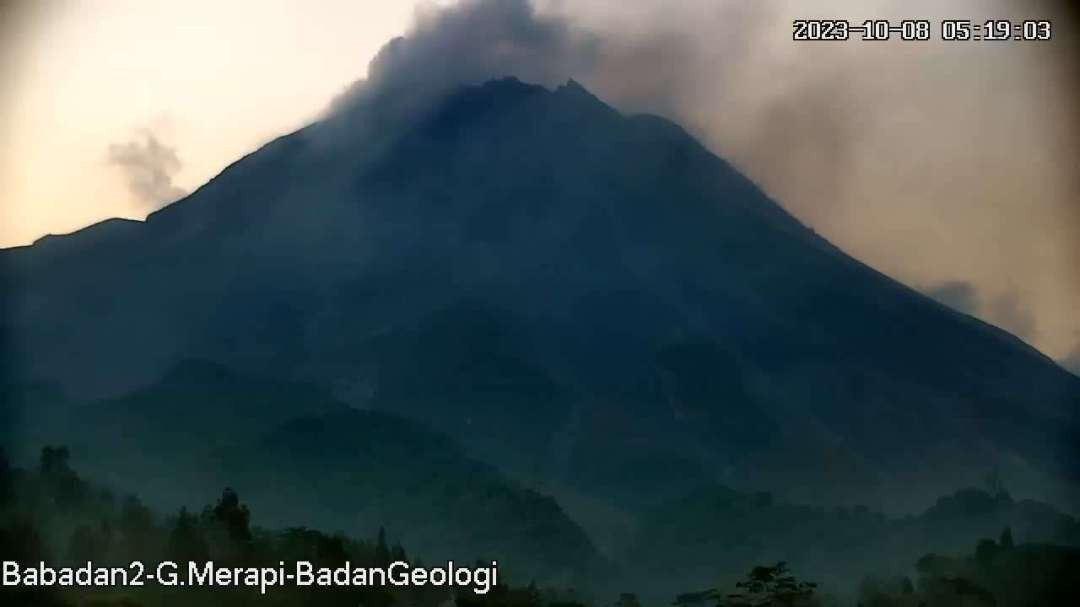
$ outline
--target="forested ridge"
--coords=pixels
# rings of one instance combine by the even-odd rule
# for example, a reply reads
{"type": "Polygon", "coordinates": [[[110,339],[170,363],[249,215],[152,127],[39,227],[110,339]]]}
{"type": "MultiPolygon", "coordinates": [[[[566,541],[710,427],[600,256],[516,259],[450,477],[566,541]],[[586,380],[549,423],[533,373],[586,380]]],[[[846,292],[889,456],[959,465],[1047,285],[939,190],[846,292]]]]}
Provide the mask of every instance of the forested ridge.
{"type": "MultiPolygon", "coordinates": [[[[74,470],[67,447],[43,447],[36,468],[15,467],[4,457],[0,457],[0,558],[25,566],[78,567],[91,562],[96,566],[127,567],[132,562],[212,562],[221,567],[256,568],[308,560],[316,567],[386,567],[397,560],[423,567],[423,555],[412,554],[381,530],[374,538],[359,538],[302,527],[269,530],[258,525],[258,518],[235,491],[226,487],[218,498],[200,509],[183,508],[167,515],[152,511],[134,495],[122,496],[85,480],[74,470]]],[[[715,579],[728,581],[706,589],[690,589],[671,598],[676,607],[735,607],[857,605],[864,607],[907,607],[1073,605],[1080,601],[1080,587],[1073,582],[1080,571],[1080,547],[1015,542],[1011,528],[1004,528],[998,538],[980,540],[968,555],[927,554],[913,564],[913,577],[863,577],[856,597],[841,597],[834,590],[802,577],[784,562],[757,565],[745,574],[717,570],[715,579]]],[[[641,587],[607,597],[571,588],[540,587],[525,580],[502,580],[486,594],[476,594],[472,588],[441,586],[363,586],[331,587],[280,585],[261,593],[258,587],[171,587],[149,584],[136,588],[2,587],[3,605],[122,607],[188,605],[343,605],[427,607],[450,605],[466,607],[641,607],[650,582],[647,576],[639,579],[641,587]]],[[[941,507],[956,507],[956,497],[941,507]]],[[[480,559],[498,555],[476,555],[480,559]]]]}

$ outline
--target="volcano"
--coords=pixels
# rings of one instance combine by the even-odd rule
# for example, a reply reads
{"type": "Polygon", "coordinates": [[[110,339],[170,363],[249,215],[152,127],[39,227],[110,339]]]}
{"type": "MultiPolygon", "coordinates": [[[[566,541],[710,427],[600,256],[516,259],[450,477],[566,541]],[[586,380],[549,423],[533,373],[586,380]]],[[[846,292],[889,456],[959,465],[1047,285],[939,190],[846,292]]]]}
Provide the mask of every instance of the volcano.
{"type": "Polygon", "coordinates": [[[115,219],[0,253],[7,298],[5,367],[16,423],[29,424],[45,406],[18,386],[45,386],[56,415],[147,388],[183,360],[201,359],[249,376],[313,385],[352,407],[410,418],[453,438],[473,456],[524,482],[634,510],[715,482],[815,502],[861,502],[897,510],[927,505],[934,496],[997,474],[1015,491],[1060,502],[1074,495],[1078,473],[1080,381],[1013,335],[935,302],[853,259],[792,217],[743,175],[671,122],[651,115],[624,116],[572,81],[553,90],[509,78],[455,89],[429,105],[390,116],[354,107],[270,143],[232,165],[192,194],[139,222],[115,219]]]}

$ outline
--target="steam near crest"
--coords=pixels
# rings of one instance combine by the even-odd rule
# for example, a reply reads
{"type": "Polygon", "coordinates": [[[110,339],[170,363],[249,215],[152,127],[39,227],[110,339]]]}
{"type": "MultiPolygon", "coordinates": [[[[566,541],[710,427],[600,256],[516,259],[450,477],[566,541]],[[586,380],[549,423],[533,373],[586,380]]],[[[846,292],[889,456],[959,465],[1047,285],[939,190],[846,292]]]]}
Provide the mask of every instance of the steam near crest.
{"type": "Polygon", "coordinates": [[[156,208],[185,196],[187,191],[173,184],[173,176],[181,169],[182,165],[175,149],[161,142],[153,133],[145,132],[142,138],[122,143],[111,144],[107,151],[107,160],[109,164],[118,167],[124,172],[129,190],[138,201],[147,207],[156,208]]]}
{"type": "MultiPolygon", "coordinates": [[[[1072,169],[1080,157],[1075,116],[1067,99],[1076,91],[1068,45],[1071,20],[1058,18],[1056,41],[1048,44],[961,45],[937,42],[844,43],[800,46],[791,41],[791,19],[807,17],[804,3],[792,0],[688,0],[679,3],[639,2],[616,6],[604,1],[512,0],[465,0],[453,6],[421,10],[411,31],[386,45],[370,64],[368,78],[355,84],[333,102],[331,114],[383,97],[397,110],[422,109],[447,89],[510,75],[550,86],[572,77],[624,112],[651,111],[674,119],[746,173],[799,218],[850,253],[906,283],[929,291],[959,278],[967,284],[958,306],[1010,330],[1054,355],[1063,356],[1076,344],[1080,330],[1072,313],[1080,293],[1075,267],[1080,260],[1080,184],[1072,169]]],[[[965,1],[946,10],[936,4],[886,0],[876,3],[840,2],[832,12],[857,18],[984,18],[1037,13],[1052,19],[1061,8],[1050,1],[1032,5],[1007,0],[965,1]]]]}
{"type": "Polygon", "coordinates": [[[980,302],[975,288],[971,283],[964,281],[948,281],[939,285],[926,289],[925,294],[943,304],[963,313],[972,315],[977,313],[980,302]]]}
{"type": "Polygon", "coordinates": [[[538,14],[529,0],[464,0],[458,4],[443,8],[428,7],[418,11],[412,28],[405,36],[396,38],[385,45],[370,63],[367,78],[355,83],[331,104],[330,113],[341,112],[374,99],[392,97],[395,104],[403,105],[408,109],[422,109],[441,94],[460,86],[510,76],[529,82],[554,85],[589,69],[595,57],[597,40],[592,36],[572,28],[568,21],[558,17],[538,14]]]}

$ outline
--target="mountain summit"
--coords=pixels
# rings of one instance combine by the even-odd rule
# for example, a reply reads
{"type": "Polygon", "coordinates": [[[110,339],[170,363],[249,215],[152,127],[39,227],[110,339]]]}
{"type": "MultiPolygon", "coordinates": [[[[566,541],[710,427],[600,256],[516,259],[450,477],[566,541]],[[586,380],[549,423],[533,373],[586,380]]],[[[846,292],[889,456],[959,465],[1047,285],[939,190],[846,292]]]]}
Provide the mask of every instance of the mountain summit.
{"type": "Polygon", "coordinates": [[[150,383],[181,359],[202,358],[246,373],[314,383],[355,407],[384,410],[418,419],[456,438],[473,454],[525,478],[634,508],[713,481],[804,499],[866,502],[907,509],[996,471],[1016,490],[1056,499],[1076,485],[1080,381],[1011,335],[936,303],[849,257],[799,223],[746,178],[671,122],[654,116],[623,116],[573,81],[553,91],[510,78],[458,89],[425,109],[384,121],[375,105],[337,115],[273,142],[235,163],[192,194],[138,223],[111,221],[0,254],[10,298],[6,360],[15,381],[52,385],[75,404],[121,394],[150,383]]]}

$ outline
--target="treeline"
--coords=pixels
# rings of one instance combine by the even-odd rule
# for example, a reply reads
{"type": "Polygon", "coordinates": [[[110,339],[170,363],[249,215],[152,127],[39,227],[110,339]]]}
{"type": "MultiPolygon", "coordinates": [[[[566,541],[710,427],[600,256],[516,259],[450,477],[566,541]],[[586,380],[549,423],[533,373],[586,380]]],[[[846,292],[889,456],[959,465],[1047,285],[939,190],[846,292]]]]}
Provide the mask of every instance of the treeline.
{"type": "MultiPolygon", "coordinates": [[[[43,561],[53,567],[79,567],[91,560],[96,566],[125,567],[133,561],[213,562],[223,567],[275,567],[280,562],[310,561],[317,567],[386,567],[399,559],[420,567],[422,560],[408,556],[403,546],[389,543],[383,531],[368,541],[304,528],[265,530],[253,524],[252,513],[235,491],[226,488],[218,499],[197,512],[184,509],[170,516],[159,516],[133,496],[120,498],[85,481],[72,469],[68,450],[62,446],[43,448],[36,470],[13,468],[0,451],[0,559],[31,566],[43,561]]],[[[1008,528],[996,539],[982,539],[969,557],[926,555],[915,564],[916,578],[863,579],[853,602],[862,607],[988,607],[1080,605],[1080,549],[1042,544],[1016,544],[1008,528]]],[[[469,590],[434,586],[301,587],[278,585],[262,596],[257,588],[191,587],[180,588],[149,584],[136,588],[0,587],[0,604],[53,607],[139,607],[185,605],[235,606],[269,605],[405,607],[584,607],[581,597],[572,593],[530,586],[511,587],[501,583],[483,596],[469,590]]],[[[672,603],[677,607],[814,607],[841,604],[809,581],[798,579],[784,563],[755,567],[737,584],[681,594],[672,603]]],[[[595,607],[643,607],[635,594],[623,593],[612,603],[595,607]]],[[[719,570],[716,579],[728,578],[719,570]]]]}
{"type": "Polygon", "coordinates": [[[1037,500],[1016,499],[991,477],[984,488],[967,488],[939,498],[934,505],[920,513],[895,518],[863,507],[823,507],[794,503],[766,493],[746,493],[723,487],[705,488],[664,503],[644,514],[627,562],[639,576],[662,574],[669,582],[664,595],[649,598],[664,599],[672,592],[717,580],[718,573],[738,574],[755,564],[785,560],[802,575],[854,601],[859,582],[864,575],[901,574],[915,576],[915,563],[927,553],[954,554],[969,553],[980,537],[997,537],[1009,527],[1019,542],[1080,546],[1080,523],[1073,517],[1037,500]]]}
{"type": "MultiPolygon", "coordinates": [[[[382,530],[373,540],[358,540],[305,528],[270,531],[253,526],[251,512],[235,491],[226,488],[218,500],[199,511],[183,509],[171,516],[158,516],[133,496],[120,498],[85,481],[70,466],[68,449],[48,447],[42,450],[38,469],[30,471],[14,468],[0,456],[0,558],[30,567],[44,561],[52,567],[80,567],[91,561],[95,566],[126,567],[135,560],[150,564],[166,561],[211,561],[222,567],[274,567],[280,562],[310,561],[315,567],[337,567],[349,562],[352,567],[385,567],[397,560],[410,560],[403,547],[389,544],[382,530]]],[[[445,587],[303,587],[279,586],[262,596],[257,588],[165,587],[148,583],[140,588],[3,588],[3,605],[66,606],[233,605],[385,606],[432,607],[453,600],[452,590],[445,587]]]]}
{"type": "MultiPolygon", "coordinates": [[[[1080,548],[1042,544],[1015,545],[1010,528],[1005,528],[999,540],[983,539],[978,542],[972,555],[957,558],[928,553],[915,564],[916,578],[866,578],[861,581],[854,603],[859,607],[1039,607],[1080,605],[1080,548]]],[[[775,565],[754,567],[744,579],[730,586],[680,595],[673,604],[678,607],[823,607],[840,603],[834,597],[818,595],[816,583],[796,579],[784,562],[775,565]]]]}
{"type": "Polygon", "coordinates": [[[1080,548],[1043,544],[1015,544],[1010,529],[1005,529],[998,540],[981,539],[970,556],[956,557],[928,554],[917,561],[916,568],[918,574],[917,585],[906,578],[887,580],[865,579],[860,588],[860,607],[977,607],[1052,606],[1080,605],[1080,548]]]}

